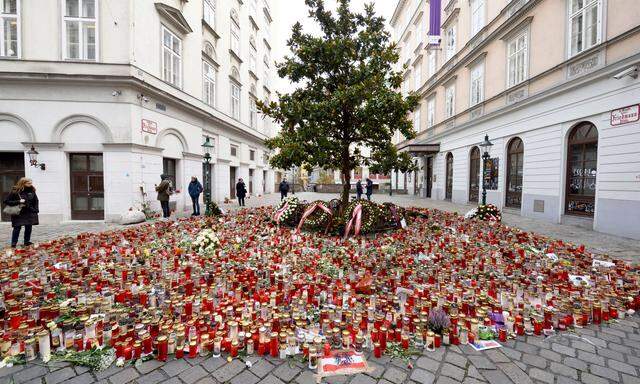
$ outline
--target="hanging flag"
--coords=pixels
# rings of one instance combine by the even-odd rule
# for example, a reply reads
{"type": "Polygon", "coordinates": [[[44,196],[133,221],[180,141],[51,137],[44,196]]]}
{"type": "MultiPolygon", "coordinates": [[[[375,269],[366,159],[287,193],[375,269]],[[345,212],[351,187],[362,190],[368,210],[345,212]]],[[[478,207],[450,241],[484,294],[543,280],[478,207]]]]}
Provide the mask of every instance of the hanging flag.
{"type": "Polygon", "coordinates": [[[428,40],[428,45],[439,45],[441,39],[440,36],[441,12],[441,0],[431,0],[429,4],[430,10],[430,24],[428,40]]]}

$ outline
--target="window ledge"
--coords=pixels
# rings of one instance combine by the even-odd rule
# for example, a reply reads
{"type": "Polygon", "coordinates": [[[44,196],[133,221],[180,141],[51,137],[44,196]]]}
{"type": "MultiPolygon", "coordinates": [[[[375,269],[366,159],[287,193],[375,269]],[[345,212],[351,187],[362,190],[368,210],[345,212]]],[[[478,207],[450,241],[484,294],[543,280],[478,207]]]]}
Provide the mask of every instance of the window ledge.
{"type": "Polygon", "coordinates": [[[238,54],[233,49],[229,49],[229,53],[241,64],[243,63],[243,61],[238,54]]]}
{"type": "Polygon", "coordinates": [[[220,39],[220,36],[210,24],[204,19],[202,19],[202,24],[205,29],[213,35],[215,39],[220,39]]]}

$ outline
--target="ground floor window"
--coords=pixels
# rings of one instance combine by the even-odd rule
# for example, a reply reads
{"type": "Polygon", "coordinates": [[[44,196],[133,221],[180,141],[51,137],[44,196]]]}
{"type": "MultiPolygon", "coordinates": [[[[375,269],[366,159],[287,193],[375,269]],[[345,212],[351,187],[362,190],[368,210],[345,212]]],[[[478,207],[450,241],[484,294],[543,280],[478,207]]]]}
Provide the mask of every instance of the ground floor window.
{"type": "Polygon", "coordinates": [[[91,154],[81,153],[81,154],[69,154],[70,165],[71,195],[71,218],[74,220],[102,220],[104,217],[104,188],[103,165],[103,158],[102,154],[91,154]]]}
{"type": "Polygon", "coordinates": [[[579,124],[573,128],[569,135],[567,157],[567,170],[566,203],[565,212],[569,214],[592,217],[595,210],[595,198],[597,167],[597,157],[598,135],[597,128],[591,123],[585,122],[579,124]]]}
{"type": "Polygon", "coordinates": [[[168,176],[169,180],[171,180],[173,187],[176,188],[177,186],[177,182],[176,184],[177,178],[176,179],[177,174],[176,170],[177,160],[175,159],[167,158],[163,158],[163,174],[168,176]]]}
{"type": "Polygon", "coordinates": [[[474,146],[470,153],[470,160],[469,183],[469,202],[478,202],[479,198],[479,188],[480,166],[480,151],[478,147],[474,146]]]}
{"type": "Polygon", "coordinates": [[[507,169],[507,183],[506,200],[505,205],[508,207],[517,208],[521,208],[523,179],[523,166],[524,148],[522,140],[517,137],[511,140],[508,146],[507,169]]]}
{"type": "Polygon", "coordinates": [[[445,194],[445,199],[450,200],[452,199],[453,175],[453,153],[448,153],[446,157],[446,171],[445,194]]]}

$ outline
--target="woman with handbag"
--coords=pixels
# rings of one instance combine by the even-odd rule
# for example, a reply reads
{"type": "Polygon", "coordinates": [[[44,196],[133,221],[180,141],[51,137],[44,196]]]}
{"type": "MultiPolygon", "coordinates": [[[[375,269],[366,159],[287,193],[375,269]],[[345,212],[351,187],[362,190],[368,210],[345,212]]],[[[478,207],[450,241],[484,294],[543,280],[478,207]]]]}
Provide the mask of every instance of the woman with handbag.
{"type": "Polygon", "coordinates": [[[36,190],[31,179],[23,177],[18,181],[4,201],[5,209],[4,207],[3,212],[11,216],[11,220],[13,229],[12,234],[11,245],[14,249],[17,245],[21,229],[24,225],[25,229],[24,236],[24,245],[27,246],[33,245],[30,241],[32,229],[32,225],[38,225],[39,202],[36,194],[36,190]]]}

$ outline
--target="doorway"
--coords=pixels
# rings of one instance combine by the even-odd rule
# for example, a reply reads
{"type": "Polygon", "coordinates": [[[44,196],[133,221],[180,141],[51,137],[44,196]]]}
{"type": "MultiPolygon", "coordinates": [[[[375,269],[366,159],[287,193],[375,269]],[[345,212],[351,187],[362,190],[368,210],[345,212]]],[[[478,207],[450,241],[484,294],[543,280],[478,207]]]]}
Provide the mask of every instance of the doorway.
{"type": "Polygon", "coordinates": [[[445,192],[445,200],[452,200],[453,177],[453,157],[452,153],[448,153],[446,157],[446,169],[445,192]]]}
{"type": "Polygon", "coordinates": [[[432,195],[432,190],[433,168],[433,156],[432,158],[431,156],[426,158],[426,197],[431,199],[432,195]]]}
{"type": "Polygon", "coordinates": [[[252,195],[253,193],[253,185],[254,175],[254,171],[253,169],[249,169],[249,194],[252,195]]]}
{"type": "Polygon", "coordinates": [[[505,206],[512,208],[521,208],[523,179],[523,162],[524,148],[522,140],[517,137],[510,141],[508,146],[507,167],[507,186],[505,206]]]}
{"type": "Polygon", "coordinates": [[[104,195],[103,158],[102,154],[95,154],[70,154],[71,204],[71,220],[104,220],[104,195]]]}
{"type": "MultiPolygon", "coordinates": [[[[19,179],[25,176],[24,159],[24,152],[4,152],[0,154],[0,201],[3,201],[8,195],[13,187],[19,179]]],[[[2,211],[1,216],[1,221],[10,221],[10,216],[5,214],[2,211]]]]}
{"type": "Polygon", "coordinates": [[[235,199],[236,197],[236,190],[235,186],[236,174],[236,167],[230,167],[230,193],[231,199],[235,199]]]}

